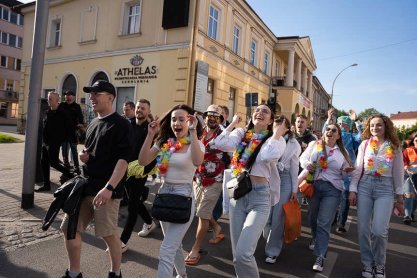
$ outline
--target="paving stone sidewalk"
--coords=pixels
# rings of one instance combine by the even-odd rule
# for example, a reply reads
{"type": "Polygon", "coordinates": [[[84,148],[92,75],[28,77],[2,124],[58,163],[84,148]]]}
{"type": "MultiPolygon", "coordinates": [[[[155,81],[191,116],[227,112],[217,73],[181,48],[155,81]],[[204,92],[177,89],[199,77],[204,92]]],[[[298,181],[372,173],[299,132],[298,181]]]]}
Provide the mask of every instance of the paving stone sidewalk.
{"type": "MultiPolygon", "coordinates": [[[[58,184],[60,173],[51,170],[52,191],[45,193],[35,193],[34,208],[26,210],[21,209],[21,202],[22,188],[24,151],[25,143],[11,143],[7,144],[0,144],[0,252],[13,250],[45,240],[62,236],[62,234],[59,230],[59,221],[63,216],[62,211],[47,232],[41,230],[41,222],[53,198],[53,191],[58,184]]],[[[25,136],[5,132],[1,132],[20,138],[19,139],[25,140],[25,136]]]]}

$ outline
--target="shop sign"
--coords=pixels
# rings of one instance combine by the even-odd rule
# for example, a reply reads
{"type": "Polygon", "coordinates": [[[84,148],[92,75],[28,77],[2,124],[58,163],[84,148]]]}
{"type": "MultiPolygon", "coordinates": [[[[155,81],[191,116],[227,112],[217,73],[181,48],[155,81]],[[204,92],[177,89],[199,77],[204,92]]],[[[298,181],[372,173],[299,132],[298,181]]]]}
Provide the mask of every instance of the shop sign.
{"type": "Polygon", "coordinates": [[[140,83],[149,83],[149,81],[158,77],[158,67],[155,65],[143,65],[144,59],[141,55],[136,55],[131,57],[129,61],[132,67],[126,67],[117,69],[114,73],[115,76],[114,80],[119,81],[123,84],[140,83]]]}

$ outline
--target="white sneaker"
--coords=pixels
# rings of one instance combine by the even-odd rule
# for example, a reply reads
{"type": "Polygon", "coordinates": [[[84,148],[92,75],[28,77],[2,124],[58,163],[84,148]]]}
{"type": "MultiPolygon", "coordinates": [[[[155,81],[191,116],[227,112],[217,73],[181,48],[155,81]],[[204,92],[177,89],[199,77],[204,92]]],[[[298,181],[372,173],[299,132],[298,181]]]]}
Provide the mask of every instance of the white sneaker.
{"type": "Polygon", "coordinates": [[[149,225],[145,223],[144,222],[142,230],[137,234],[141,237],[145,237],[147,236],[157,227],[154,221],[151,221],[153,222],[149,225]]]}
{"type": "Polygon", "coordinates": [[[318,257],[317,257],[315,262],[313,266],[313,270],[317,272],[322,272],[324,267],[324,258],[320,256],[318,257]]]}
{"type": "Polygon", "coordinates": [[[374,272],[375,276],[373,277],[378,278],[385,278],[385,266],[383,265],[377,265],[375,268],[375,274],[374,272]]]}
{"type": "MultiPolygon", "coordinates": [[[[122,254],[128,250],[128,249],[127,245],[122,242],[121,241],[122,253],[122,254]]],[[[108,247],[105,251],[105,252],[109,252],[109,248],[108,247]]]]}
{"type": "Polygon", "coordinates": [[[363,266],[361,274],[363,278],[373,278],[373,268],[370,266],[363,266]]]}
{"type": "Polygon", "coordinates": [[[277,258],[277,256],[268,256],[267,258],[266,256],[265,262],[270,264],[274,264],[276,262],[277,258]]]}

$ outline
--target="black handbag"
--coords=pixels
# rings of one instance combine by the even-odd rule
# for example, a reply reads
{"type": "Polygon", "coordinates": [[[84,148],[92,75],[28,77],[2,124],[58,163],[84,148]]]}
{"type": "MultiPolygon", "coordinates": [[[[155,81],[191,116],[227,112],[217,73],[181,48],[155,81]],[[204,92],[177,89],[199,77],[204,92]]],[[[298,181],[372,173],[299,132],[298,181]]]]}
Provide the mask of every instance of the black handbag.
{"type": "Polygon", "coordinates": [[[161,194],[157,193],[155,197],[151,211],[152,217],[160,221],[183,224],[188,222],[190,220],[191,212],[192,201],[192,197],[174,194],[170,194],[164,193],[161,194]]]}
{"type": "Polygon", "coordinates": [[[229,195],[229,198],[233,198],[237,200],[249,193],[252,189],[252,184],[250,179],[249,172],[245,171],[241,172],[238,176],[227,183],[227,187],[229,195]]]}

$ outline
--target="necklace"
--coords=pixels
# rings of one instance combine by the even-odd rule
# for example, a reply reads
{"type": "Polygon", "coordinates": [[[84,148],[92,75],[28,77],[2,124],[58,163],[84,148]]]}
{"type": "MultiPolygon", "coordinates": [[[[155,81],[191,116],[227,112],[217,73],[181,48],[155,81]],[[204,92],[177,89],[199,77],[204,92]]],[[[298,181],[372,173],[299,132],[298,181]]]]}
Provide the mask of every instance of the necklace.
{"type": "Polygon", "coordinates": [[[269,132],[268,130],[264,130],[260,133],[254,133],[253,129],[247,131],[241,141],[233,155],[231,163],[232,177],[235,177],[244,170],[247,162],[249,158],[253,153],[257,147],[267,135],[269,132]]]}
{"type": "Polygon", "coordinates": [[[375,162],[377,159],[378,152],[377,147],[377,140],[373,138],[371,138],[369,143],[369,147],[367,163],[367,171],[372,175],[377,176],[381,176],[385,173],[391,168],[394,156],[393,151],[391,144],[387,141],[386,141],[381,145],[379,149],[383,151],[384,160],[380,163],[379,164],[377,168],[375,166],[375,162]]]}
{"type": "Polygon", "coordinates": [[[331,157],[334,153],[334,149],[331,149],[328,154],[327,156],[326,156],[322,142],[319,139],[317,142],[317,149],[318,157],[317,161],[320,169],[322,169],[322,171],[325,171],[328,167],[328,157],[331,157]]]}
{"type": "Polygon", "coordinates": [[[158,171],[161,176],[166,176],[168,165],[169,160],[170,160],[173,153],[179,150],[185,145],[190,144],[190,137],[186,136],[188,137],[183,137],[178,140],[180,141],[177,141],[173,138],[169,138],[167,142],[163,144],[157,158],[157,167],[158,171]]]}

